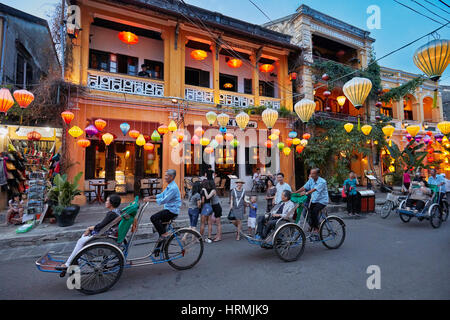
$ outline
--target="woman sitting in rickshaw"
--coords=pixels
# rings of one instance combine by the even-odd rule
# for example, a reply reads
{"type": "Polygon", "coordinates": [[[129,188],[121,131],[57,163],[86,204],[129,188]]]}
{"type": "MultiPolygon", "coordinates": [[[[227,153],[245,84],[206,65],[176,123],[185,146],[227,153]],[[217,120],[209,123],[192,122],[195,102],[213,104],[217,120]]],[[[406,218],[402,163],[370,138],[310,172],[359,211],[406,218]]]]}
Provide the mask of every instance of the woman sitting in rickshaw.
{"type": "Polygon", "coordinates": [[[430,189],[426,185],[424,181],[413,181],[410,186],[408,199],[406,201],[406,209],[410,211],[414,207],[417,212],[422,212],[425,206],[427,200],[429,200],[432,193],[430,189]]]}

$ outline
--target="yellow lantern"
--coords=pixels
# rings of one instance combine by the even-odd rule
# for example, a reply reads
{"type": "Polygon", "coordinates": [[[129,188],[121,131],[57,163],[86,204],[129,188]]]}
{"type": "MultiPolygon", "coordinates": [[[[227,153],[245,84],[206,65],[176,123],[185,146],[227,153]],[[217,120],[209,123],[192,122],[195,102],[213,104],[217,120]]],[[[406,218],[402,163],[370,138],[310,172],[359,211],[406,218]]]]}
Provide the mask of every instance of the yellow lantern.
{"type": "Polygon", "coordinates": [[[354,126],[352,123],[347,123],[344,125],[344,129],[345,129],[347,133],[350,133],[352,130],[354,126]]]}
{"type": "Polygon", "coordinates": [[[77,126],[74,126],[68,130],[68,133],[73,137],[76,139],[77,138],[83,134],[83,130],[77,126]]]}
{"type": "Polygon", "coordinates": [[[200,140],[200,144],[203,146],[207,146],[210,142],[211,141],[207,138],[201,138],[200,140]]]}
{"type": "Polygon", "coordinates": [[[273,135],[279,136],[281,132],[280,131],[279,129],[272,129],[271,132],[273,135]]]}
{"type": "Polygon", "coordinates": [[[407,127],[406,130],[412,137],[414,137],[418,134],[420,130],[420,126],[416,125],[411,125],[407,127]]]}
{"type": "Polygon", "coordinates": [[[345,104],[346,100],[346,97],[344,96],[338,96],[336,99],[340,107],[341,107],[345,104]]]}
{"type": "Polygon", "coordinates": [[[430,42],[418,48],[415,53],[413,58],[415,65],[429,77],[433,81],[438,81],[444,71],[447,67],[450,62],[450,40],[441,39],[437,39],[430,42]]]}
{"type": "Polygon", "coordinates": [[[249,115],[243,111],[236,116],[236,122],[241,130],[244,130],[246,127],[250,119],[249,115]]]}
{"type": "Polygon", "coordinates": [[[138,138],[136,140],[136,144],[139,146],[144,146],[146,142],[144,137],[143,134],[139,134],[138,138]]]}
{"type": "Polygon", "coordinates": [[[177,126],[175,122],[173,120],[169,123],[168,127],[169,131],[173,132],[177,130],[177,126]]]}
{"type": "Polygon", "coordinates": [[[300,144],[301,146],[306,147],[308,143],[308,140],[304,139],[302,139],[301,141],[300,139],[300,144]]]}
{"type": "Polygon", "coordinates": [[[228,125],[229,120],[229,116],[227,114],[223,113],[222,113],[217,116],[217,120],[220,125],[220,126],[225,127],[228,125]]]}
{"type": "Polygon", "coordinates": [[[395,127],[394,127],[390,125],[386,125],[388,126],[384,126],[382,129],[383,132],[386,137],[389,138],[392,136],[395,130],[395,127]]]}
{"type": "Polygon", "coordinates": [[[179,145],[178,139],[174,138],[172,138],[169,144],[170,144],[170,146],[174,147],[178,146],[178,143],[179,145]]]}
{"type": "Polygon", "coordinates": [[[362,130],[363,134],[367,136],[368,135],[369,135],[372,130],[372,126],[368,125],[363,125],[365,126],[361,127],[361,132],[362,130]]]}
{"type": "Polygon", "coordinates": [[[290,152],[291,154],[291,149],[289,147],[285,147],[284,149],[283,147],[283,152],[285,156],[289,156],[290,152]]]}
{"type": "Polygon", "coordinates": [[[372,83],[369,79],[356,77],[344,84],[343,91],[345,96],[346,96],[358,111],[361,108],[370,92],[372,88],[372,83]]]}
{"type": "Polygon", "coordinates": [[[294,138],[292,141],[292,144],[295,145],[299,145],[301,142],[302,141],[298,138],[294,138]]]}
{"type": "Polygon", "coordinates": [[[272,141],[278,140],[279,138],[279,136],[275,134],[271,134],[268,138],[272,141]]]}
{"type": "Polygon", "coordinates": [[[306,99],[306,98],[297,102],[294,107],[295,111],[300,119],[303,121],[301,122],[307,123],[311,118],[315,111],[316,107],[316,103],[312,100],[306,99]]]}
{"type": "Polygon", "coordinates": [[[262,119],[265,124],[269,130],[274,126],[278,118],[278,113],[276,110],[269,108],[265,109],[262,114],[262,119]]]}
{"type": "Polygon", "coordinates": [[[448,121],[443,121],[439,123],[438,123],[437,127],[442,134],[446,135],[450,133],[450,122],[448,121]]]}
{"type": "Polygon", "coordinates": [[[112,143],[112,142],[114,139],[113,135],[109,133],[106,133],[102,135],[102,139],[107,147],[108,146],[112,143]]]}
{"type": "Polygon", "coordinates": [[[217,118],[217,114],[215,112],[211,111],[206,114],[206,118],[208,122],[210,125],[211,127],[214,124],[217,118]]]}
{"type": "Polygon", "coordinates": [[[392,173],[396,172],[395,171],[395,166],[391,165],[390,167],[389,165],[389,171],[392,173]]]}

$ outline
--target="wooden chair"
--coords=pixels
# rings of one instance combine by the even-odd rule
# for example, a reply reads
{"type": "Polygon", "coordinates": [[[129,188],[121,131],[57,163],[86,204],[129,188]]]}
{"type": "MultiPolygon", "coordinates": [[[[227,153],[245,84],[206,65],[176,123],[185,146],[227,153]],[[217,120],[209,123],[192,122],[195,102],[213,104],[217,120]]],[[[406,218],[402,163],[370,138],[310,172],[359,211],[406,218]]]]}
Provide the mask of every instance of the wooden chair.
{"type": "Polygon", "coordinates": [[[115,180],[111,180],[106,182],[108,183],[103,191],[105,201],[110,194],[115,193],[116,183],[116,181],[115,180]]]}
{"type": "Polygon", "coordinates": [[[95,197],[96,190],[95,189],[91,184],[91,181],[87,180],[85,180],[84,185],[84,195],[88,197],[90,203],[91,201],[91,196],[93,195],[95,197]]]}
{"type": "Polygon", "coordinates": [[[221,182],[220,186],[216,187],[217,192],[222,196],[226,195],[225,194],[225,189],[226,179],[222,179],[221,182]]]}
{"type": "Polygon", "coordinates": [[[150,183],[149,179],[141,179],[140,182],[140,192],[142,197],[143,197],[151,195],[152,191],[152,187],[150,183]]]}

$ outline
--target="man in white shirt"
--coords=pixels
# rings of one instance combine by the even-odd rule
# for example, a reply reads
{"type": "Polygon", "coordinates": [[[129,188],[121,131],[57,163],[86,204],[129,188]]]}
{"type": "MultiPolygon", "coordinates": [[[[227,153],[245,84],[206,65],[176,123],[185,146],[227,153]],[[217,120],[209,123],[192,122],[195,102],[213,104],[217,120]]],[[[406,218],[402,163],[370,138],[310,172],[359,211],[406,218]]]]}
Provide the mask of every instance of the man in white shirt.
{"type": "Polygon", "coordinates": [[[278,182],[276,186],[276,194],[273,200],[274,201],[273,203],[274,205],[279,204],[282,200],[282,194],[284,190],[286,190],[292,192],[290,185],[284,182],[284,174],[280,172],[280,173],[277,174],[277,182],[278,182]]]}

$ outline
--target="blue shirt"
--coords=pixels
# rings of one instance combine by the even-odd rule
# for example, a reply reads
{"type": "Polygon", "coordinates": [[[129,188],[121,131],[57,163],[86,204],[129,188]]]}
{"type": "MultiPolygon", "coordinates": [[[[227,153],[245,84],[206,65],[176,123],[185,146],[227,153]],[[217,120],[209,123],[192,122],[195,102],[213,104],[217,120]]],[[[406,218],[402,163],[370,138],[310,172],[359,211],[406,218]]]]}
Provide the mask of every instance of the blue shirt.
{"type": "Polygon", "coordinates": [[[174,180],[172,182],[168,184],[164,191],[156,196],[156,202],[159,206],[160,205],[164,204],[164,209],[169,211],[174,214],[178,215],[180,210],[181,204],[181,197],[180,192],[177,185],[174,180]]]}
{"type": "Polygon", "coordinates": [[[257,203],[251,203],[250,206],[249,213],[249,217],[254,218],[258,217],[257,216],[257,203]],[[252,207],[253,205],[254,209],[252,207]]]}
{"type": "Polygon", "coordinates": [[[436,175],[436,178],[433,178],[431,175],[428,179],[428,184],[434,185],[438,186],[439,184],[443,183],[445,184],[439,187],[439,192],[441,192],[445,193],[446,191],[445,182],[446,182],[444,177],[441,175],[436,175]]]}
{"type": "Polygon", "coordinates": [[[352,188],[351,189],[349,193],[349,195],[353,195],[352,196],[357,194],[357,190],[356,188],[357,186],[356,181],[358,180],[354,179],[348,179],[344,181],[344,189],[347,185],[352,188]]]}
{"type": "Polygon", "coordinates": [[[311,202],[314,203],[320,203],[324,205],[328,205],[329,199],[326,180],[320,177],[318,177],[318,178],[315,182],[312,178],[308,180],[308,181],[304,186],[304,188],[308,191],[313,190],[311,189],[316,189],[316,191],[311,194],[311,202]]]}

